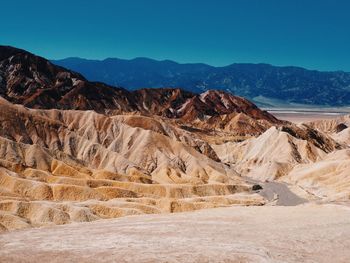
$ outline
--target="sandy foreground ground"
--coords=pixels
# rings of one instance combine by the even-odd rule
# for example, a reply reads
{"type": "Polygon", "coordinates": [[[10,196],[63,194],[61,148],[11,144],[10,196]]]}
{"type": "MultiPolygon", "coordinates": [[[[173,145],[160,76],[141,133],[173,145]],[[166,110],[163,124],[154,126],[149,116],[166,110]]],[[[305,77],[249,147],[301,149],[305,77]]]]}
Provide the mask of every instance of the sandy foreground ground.
{"type": "Polygon", "coordinates": [[[211,209],[185,213],[136,216],[132,216],[109,220],[102,220],[90,223],[79,223],[42,229],[31,229],[0,234],[0,262],[160,262],[349,262],[350,256],[350,207],[339,205],[326,205],[304,204],[292,207],[278,206],[248,207],[235,207],[211,209]]]}

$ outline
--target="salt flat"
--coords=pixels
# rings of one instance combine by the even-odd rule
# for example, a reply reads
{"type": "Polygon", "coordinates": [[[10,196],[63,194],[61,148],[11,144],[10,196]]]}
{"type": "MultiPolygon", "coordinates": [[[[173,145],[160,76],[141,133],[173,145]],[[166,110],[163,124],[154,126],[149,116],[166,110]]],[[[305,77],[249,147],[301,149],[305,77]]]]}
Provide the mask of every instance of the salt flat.
{"type": "Polygon", "coordinates": [[[292,108],[270,109],[265,109],[270,113],[279,119],[289,121],[295,123],[300,123],[313,121],[320,120],[324,120],[335,119],[345,115],[349,114],[349,107],[341,107],[339,108],[311,108],[307,109],[299,108],[292,108]]]}
{"type": "Polygon", "coordinates": [[[350,252],[350,207],[341,205],[327,205],[305,204],[293,207],[273,206],[220,208],[173,214],[131,216],[115,219],[101,220],[90,223],[78,223],[41,229],[27,229],[0,234],[0,254],[1,262],[156,262],[349,262],[350,252]]]}

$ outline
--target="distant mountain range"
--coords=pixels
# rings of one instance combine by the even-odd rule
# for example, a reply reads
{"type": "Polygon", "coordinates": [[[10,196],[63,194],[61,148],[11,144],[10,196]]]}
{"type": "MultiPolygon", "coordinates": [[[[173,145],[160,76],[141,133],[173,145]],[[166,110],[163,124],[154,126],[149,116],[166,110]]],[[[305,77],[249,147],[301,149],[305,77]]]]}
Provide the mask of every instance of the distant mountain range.
{"type": "Polygon", "coordinates": [[[54,64],[59,65],[80,73],[91,81],[98,81],[132,90],[142,88],[179,87],[195,93],[200,93],[210,89],[217,89],[226,91],[252,100],[261,106],[285,106],[293,104],[303,104],[333,106],[350,106],[350,73],[341,71],[331,72],[323,72],[296,67],[279,67],[266,64],[234,64],[223,67],[215,67],[201,63],[187,64],[180,64],[169,60],[159,61],[147,58],[137,58],[129,60],[110,58],[101,61],[76,58],[68,58],[60,60],[52,60],[54,64]]]}

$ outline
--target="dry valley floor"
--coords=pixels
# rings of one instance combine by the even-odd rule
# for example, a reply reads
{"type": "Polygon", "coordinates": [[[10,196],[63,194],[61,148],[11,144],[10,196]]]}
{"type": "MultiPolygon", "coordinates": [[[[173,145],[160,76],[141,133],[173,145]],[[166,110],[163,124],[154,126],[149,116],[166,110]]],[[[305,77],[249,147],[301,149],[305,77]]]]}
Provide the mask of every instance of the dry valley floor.
{"type": "Polygon", "coordinates": [[[131,216],[115,219],[101,220],[90,223],[76,223],[43,229],[37,228],[11,232],[0,235],[0,254],[1,262],[156,262],[337,262],[349,262],[350,254],[350,207],[339,205],[326,205],[306,204],[292,207],[280,206],[240,207],[220,208],[173,214],[131,216]]]}

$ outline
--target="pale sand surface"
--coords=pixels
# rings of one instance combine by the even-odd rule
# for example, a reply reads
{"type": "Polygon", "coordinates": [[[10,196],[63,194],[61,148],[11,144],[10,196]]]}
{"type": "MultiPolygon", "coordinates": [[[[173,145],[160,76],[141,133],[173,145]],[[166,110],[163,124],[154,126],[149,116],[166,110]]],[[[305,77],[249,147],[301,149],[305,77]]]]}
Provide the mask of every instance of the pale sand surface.
{"type": "Polygon", "coordinates": [[[286,120],[295,123],[300,123],[313,121],[320,120],[336,119],[346,114],[347,113],[337,113],[317,112],[280,112],[268,111],[277,118],[282,120],[286,120]]]}
{"type": "Polygon", "coordinates": [[[29,229],[0,234],[0,256],[1,262],[152,262],[333,262],[349,262],[350,252],[350,207],[338,205],[322,205],[308,204],[293,207],[274,206],[252,207],[239,207],[221,208],[174,214],[132,216],[116,219],[103,220],[90,223],[76,223],[44,229],[29,229]]]}

